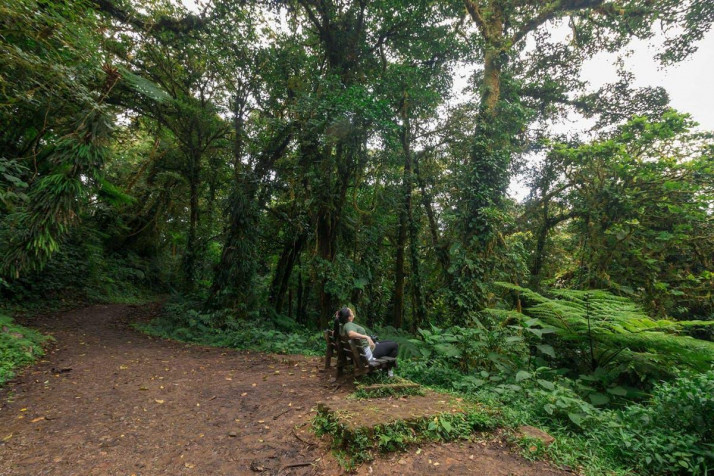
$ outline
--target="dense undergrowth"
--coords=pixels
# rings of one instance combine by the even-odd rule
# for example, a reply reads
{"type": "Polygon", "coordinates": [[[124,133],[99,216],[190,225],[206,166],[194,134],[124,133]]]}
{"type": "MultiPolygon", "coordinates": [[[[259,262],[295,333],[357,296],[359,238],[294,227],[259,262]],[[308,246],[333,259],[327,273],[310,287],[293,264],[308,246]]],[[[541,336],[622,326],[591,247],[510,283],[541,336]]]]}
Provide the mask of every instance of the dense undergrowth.
{"type": "Polygon", "coordinates": [[[150,301],[169,290],[167,283],[169,278],[156,261],[148,260],[130,252],[114,253],[108,251],[102,242],[102,238],[95,233],[79,230],[64,245],[63,249],[55,254],[52,260],[39,272],[32,273],[10,281],[4,281],[0,276],[0,309],[9,314],[17,313],[30,314],[52,310],[74,308],[89,303],[140,303],[150,301]]]}
{"type": "Polygon", "coordinates": [[[262,319],[244,320],[234,318],[228,310],[205,312],[196,310],[197,303],[189,301],[176,299],[166,304],[162,315],[149,323],[136,325],[138,329],[151,335],[211,346],[247,349],[274,353],[319,355],[324,353],[325,342],[322,334],[309,331],[291,320],[277,315],[262,319]]]}
{"type": "MultiPolygon", "coordinates": [[[[612,339],[619,343],[637,326],[633,333],[649,333],[648,348],[629,345],[618,352],[603,330],[591,339],[575,331],[578,312],[568,314],[569,334],[542,312],[541,319],[530,316],[526,307],[516,320],[510,310],[491,310],[474,319],[470,326],[420,329],[418,337],[389,327],[373,330],[383,338],[400,342],[400,375],[425,386],[453,393],[486,404],[498,411],[498,424],[509,427],[527,424],[541,427],[557,438],[548,449],[527,442],[525,452],[530,457],[544,456],[559,464],[580,468],[586,474],[681,474],[704,475],[714,467],[714,368],[702,368],[712,356],[707,353],[711,342],[693,339],[662,320],[653,325],[629,301],[599,293],[600,304],[593,302],[592,307],[602,307],[602,300],[623,305],[591,316],[591,327],[626,334],[612,339]],[[679,361],[677,351],[690,341],[698,351],[700,360],[693,362],[684,355],[679,361]],[[613,316],[626,311],[632,319],[627,325],[618,325],[613,316]],[[592,354],[600,359],[592,369],[592,354]]],[[[270,314],[259,320],[234,319],[229,311],[201,311],[197,302],[175,300],[166,305],[164,315],[139,329],[154,335],[203,344],[270,352],[320,355],[324,354],[324,339],[319,331],[307,329],[282,316],[270,314]]],[[[541,296],[542,301],[561,311],[579,305],[541,296]]]]}
{"type": "Polygon", "coordinates": [[[17,370],[22,367],[28,365],[44,354],[43,345],[51,338],[36,331],[17,324],[14,320],[7,316],[0,314],[0,386],[15,376],[17,370]]]}

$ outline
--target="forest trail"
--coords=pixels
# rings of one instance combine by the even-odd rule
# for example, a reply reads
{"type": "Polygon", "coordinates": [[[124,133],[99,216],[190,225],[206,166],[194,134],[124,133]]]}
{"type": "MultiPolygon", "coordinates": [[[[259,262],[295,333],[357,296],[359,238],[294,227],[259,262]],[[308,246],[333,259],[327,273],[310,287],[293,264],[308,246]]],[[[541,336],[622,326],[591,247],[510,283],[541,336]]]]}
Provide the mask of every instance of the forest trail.
{"type": "MultiPolygon", "coordinates": [[[[148,318],[156,312],[156,306],[96,305],[82,309],[34,318],[26,323],[54,336],[56,341],[46,358],[0,390],[0,475],[252,475],[287,475],[340,474],[340,469],[324,441],[319,441],[308,428],[317,401],[345,397],[352,389],[345,385],[336,390],[322,370],[320,358],[270,355],[189,345],[147,337],[128,326],[132,320],[148,318]]],[[[541,463],[527,462],[496,439],[489,442],[430,444],[406,453],[389,454],[357,469],[357,474],[404,474],[549,475],[572,474],[541,463]]]]}

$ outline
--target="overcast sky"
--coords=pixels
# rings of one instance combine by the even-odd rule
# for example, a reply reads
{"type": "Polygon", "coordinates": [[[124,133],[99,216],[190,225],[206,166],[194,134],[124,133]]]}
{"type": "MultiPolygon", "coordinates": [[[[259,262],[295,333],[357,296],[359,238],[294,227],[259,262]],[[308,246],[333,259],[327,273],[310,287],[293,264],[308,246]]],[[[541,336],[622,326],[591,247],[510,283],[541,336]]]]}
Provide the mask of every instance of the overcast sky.
{"type": "MultiPolygon", "coordinates": [[[[699,43],[697,52],[686,60],[664,68],[653,58],[661,48],[661,40],[648,41],[634,40],[629,47],[633,53],[624,60],[625,69],[633,73],[635,77],[634,86],[638,87],[653,86],[661,86],[670,94],[670,105],[678,111],[690,114],[694,120],[700,124],[699,129],[714,131],[714,31],[710,31],[699,43]]],[[[617,54],[600,53],[586,63],[582,70],[581,78],[589,83],[589,91],[595,91],[605,84],[617,81],[617,54]]],[[[577,117],[554,126],[555,131],[563,133],[573,133],[585,131],[593,125],[593,121],[588,121],[577,117]]],[[[523,177],[515,176],[511,181],[508,194],[520,202],[527,197],[528,190],[523,183],[523,177]]],[[[535,156],[529,160],[539,160],[535,156]]]]}
{"type": "MultiPolygon", "coordinates": [[[[626,68],[634,73],[636,78],[635,86],[662,86],[668,91],[672,107],[682,112],[690,113],[695,121],[699,122],[702,129],[714,131],[714,30],[710,32],[698,45],[699,49],[693,56],[684,61],[662,69],[654,58],[658,50],[657,45],[649,45],[644,41],[634,41],[630,44],[634,54],[625,60],[626,68]]],[[[615,61],[616,55],[604,54],[598,55],[586,64],[582,72],[582,78],[588,81],[594,91],[607,82],[613,82],[617,79],[615,61]]]]}

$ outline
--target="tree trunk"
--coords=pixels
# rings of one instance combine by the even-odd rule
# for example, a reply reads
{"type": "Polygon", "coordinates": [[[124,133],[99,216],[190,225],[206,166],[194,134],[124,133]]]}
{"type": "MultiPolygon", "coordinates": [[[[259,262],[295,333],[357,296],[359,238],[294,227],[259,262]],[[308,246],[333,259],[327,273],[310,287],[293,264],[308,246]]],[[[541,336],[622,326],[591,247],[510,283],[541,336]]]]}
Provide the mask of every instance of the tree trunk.
{"type": "Polygon", "coordinates": [[[448,279],[449,258],[446,245],[441,240],[439,235],[438,226],[433,208],[433,201],[431,196],[426,189],[426,185],[421,174],[419,166],[418,154],[413,154],[413,160],[415,176],[419,187],[423,206],[429,222],[429,228],[432,244],[438,261],[444,274],[448,279]]]}
{"type": "Polygon", "coordinates": [[[255,255],[255,235],[261,204],[258,195],[259,183],[277,159],[283,155],[292,137],[292,128],[288,127],[277,135],[273,141],[259,156],[253,169],[244,166],[240,161],[240,153],[236,151],[236,166],[239,166],[234,183],[229,206],[229,223],[226,232],[226,237],[220,260],[214,271],[214,278],[208,303],[214,305],[239,303],[246,309],[252,306],[253,293],[252,288],[257,258],[255,255]],[[241,175],[240,170],[245,170],[241,175]]]}
{"type": "Polygon", "coordinates": [[[426,311],[424,305],[422,294],[422,284],[420,274],[420,268],[418,252],[418,226],[413,217],[412,198],[413,183],[412,170],[411,131],[411,125],[406,105],[403,109],[403,128],[401,136],[402,147],[404,154],[404,185],[406,218],[409,234],[409,241],[411,273],[410,286],[412,293],[413,305],[412,314],[413,316],[411,329],[415,330],[426,318],[426,311]]]}
{"type": "Polygon", "coordinates": [[[404,266],[405,249],[407,236],[407,221],[406,210],[400,210],[398,234],[396,246],[397,244],[395,267],[395,284],[393,296],[392,323],[393,327],[400,329],[402,324],[404,309],[404,283],[405,279],[404,266]]]}
{"type": "Polygon", "coordinates": [[[197,228],[199,220],[199,215],[200,161],[201,157],[199,152],[191,153],[190,162],[189,182],[190,192],[189,228],[188,232],[186,253],[184,257],[184,272],[187,290],[192,290],[195,282],[195,274],[196,258],[198,253],[197,238],[197,228]]]}
{"type": "Polygon", "coordinates": [[[306,234],[299,234],[295,239],[290,242],[285,244],[281,257],[276,267],[275,274],[272,282],[269,300],[273,306],[276,312],[280,313],[282,309],[292,271],[306,241],[306,234]]]}
{"type": "Polygon", "coordinates": [[[494,47],[488,47],[485,53],[484,62],[484,80],[481,93],[481,100],[482,114],[486,117],[492,117],[496,115],[497,105],[500,98],[501,76],[502,69],[500,62],[501,50],[494,47]]]}

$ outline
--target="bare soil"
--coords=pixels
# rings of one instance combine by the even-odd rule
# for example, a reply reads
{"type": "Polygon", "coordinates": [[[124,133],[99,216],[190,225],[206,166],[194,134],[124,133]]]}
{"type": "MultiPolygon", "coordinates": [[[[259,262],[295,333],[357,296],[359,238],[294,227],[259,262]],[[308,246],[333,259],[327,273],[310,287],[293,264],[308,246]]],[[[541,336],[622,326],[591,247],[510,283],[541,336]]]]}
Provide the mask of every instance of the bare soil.
{"type": "MultiPolygon", "coordinates": [[[[328,448],[328,442],[317,439],[308,427],[318,401],[342,401],[353,389],[349,381],[336,386],[322,369],[321,359],[301,356],[283,356],[188,345],[144,336],[128,326],[132,320],[151,318],[158,306],[97,305],[78,310],[33,318],[25,323],[53,335],[56,340],[45,359],[0,390],[0,475],[278,475],[327,475],[343,473],[328,448]]],[[[386,455],[357,469],[357,474],[386,474],[563,475],[572,473],[550,467],[546,463],[525,461],[497,437],[488,441],[425,445],[405,453],[386,455]]]]}

